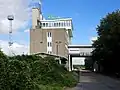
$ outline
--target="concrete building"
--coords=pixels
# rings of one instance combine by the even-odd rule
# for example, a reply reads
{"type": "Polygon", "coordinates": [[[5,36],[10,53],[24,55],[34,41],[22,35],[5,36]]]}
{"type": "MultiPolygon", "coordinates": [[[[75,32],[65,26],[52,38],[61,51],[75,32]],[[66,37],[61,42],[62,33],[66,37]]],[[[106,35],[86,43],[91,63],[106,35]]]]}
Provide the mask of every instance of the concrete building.
{"type": "Polygon", "coordinates": [[[71,44],[71,39],[73,35],[72,34],[73,26],[72,22],[72,18],[55,19],[47,20],[44,19],[41,11],[40,8],[33,8],[32,11],[32,27],[30,31],[30,54],[44,53],[56,55],[63,56],[67,58],[68,56],[68,45],[71,44]]]}

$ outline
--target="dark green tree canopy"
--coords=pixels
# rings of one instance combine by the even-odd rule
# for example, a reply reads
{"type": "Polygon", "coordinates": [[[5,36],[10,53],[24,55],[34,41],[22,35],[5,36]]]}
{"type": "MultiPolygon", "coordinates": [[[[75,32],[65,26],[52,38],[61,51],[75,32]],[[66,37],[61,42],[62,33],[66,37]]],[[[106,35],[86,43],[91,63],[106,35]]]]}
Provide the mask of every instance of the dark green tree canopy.
{"type": "Polygon", "coordinates": [[[115,11],[111,13],[107,13],[109,14],[107,16],[100,20],[100,25],[97,26],[96,31],[97,29],[98,39],[93,43],[93,47],[96,49],[93,51],[93,57],[94,61],[98,61],[99,63],[99,64],[103,65],[106,70],[109,71],[111,69],[112,72],[116,72],[117,71],[113,70],[113,68],[117,70],[117,68],[120,68],[118,64],[119,63],[119,59],[116,58],[119,58],[120,54],[119,52],[120,50],[120,11],[118,10],[115,11]],[[112,70],[111,68],[112,66],[112,70]]]}

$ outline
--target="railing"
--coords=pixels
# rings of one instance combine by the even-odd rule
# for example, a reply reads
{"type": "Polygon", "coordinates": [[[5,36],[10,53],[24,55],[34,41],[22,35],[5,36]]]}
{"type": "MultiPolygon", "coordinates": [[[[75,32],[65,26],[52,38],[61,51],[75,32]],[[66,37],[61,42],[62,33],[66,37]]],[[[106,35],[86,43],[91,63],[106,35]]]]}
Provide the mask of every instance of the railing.
{"type": "Polygon", "coordinates": [[[40,21],[40,24],[41,28],[63,28],[72,29],[72,21],[70,20],[44,20],[40,21]]]}
{"type": "Polygon", "coordinates": [[[79,54],[81,56],[91,56],[92,54],[92,53],[88,51],[89,52],[84,51],[86,52],[82,52],[79,50],[69,50],[69,54],[77,54],[78,55],[79,54]]]}

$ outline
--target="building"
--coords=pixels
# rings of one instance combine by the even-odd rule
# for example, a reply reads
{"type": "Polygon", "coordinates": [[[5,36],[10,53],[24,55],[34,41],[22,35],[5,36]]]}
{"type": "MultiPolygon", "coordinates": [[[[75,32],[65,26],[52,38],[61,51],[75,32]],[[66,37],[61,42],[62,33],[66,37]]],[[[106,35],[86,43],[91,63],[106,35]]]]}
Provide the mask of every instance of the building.
{"type": "Polygon", "coordinates": [[[72,18],[65,18],[59,19],[61,18],[55,19],[47,20],[43,18],[42,12],[41,12],[40,8],[33,8],[32,11],[32,27],[30,31],[30,54],[45,53],[55,55],[63,56],[67,58],[68,56],[68,45],[71,44],[71,39],[73,35],[72,34],[73,26],[72,22],[72,18]]]}
{"type": "Polygon", "coordinates": [[[94,50],[93,49],[92,45],[70,45],[68,46],[69,50],[68,57],[69,58],[67,63],[69,63],[67,65],[69,66],[66,66],[68,69],[70,71],[74,69],[74,66],[79,65],[80,66],[81,65],[85,65],[85,60],[91,57],[92,53],[90,53],[94,50]]]}

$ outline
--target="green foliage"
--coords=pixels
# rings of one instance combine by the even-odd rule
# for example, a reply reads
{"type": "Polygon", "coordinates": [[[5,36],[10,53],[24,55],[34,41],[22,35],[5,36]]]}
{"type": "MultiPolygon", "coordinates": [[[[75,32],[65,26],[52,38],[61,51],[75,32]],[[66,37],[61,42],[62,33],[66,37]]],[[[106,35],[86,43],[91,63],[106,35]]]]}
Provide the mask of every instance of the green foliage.
{"type": "Polygon", "coordinates": [[[93,59],[91,58],[86,58],[85,61],[85,69],[87,69],[91,70],[92,68],[93,63],[93,59]]]}
{"type": "MultiPolygon", "coordinates": [[[[0,58],[0,90],[63,90],[61,89],[65,86],[72,86],[76,84],[78,82],[73,78],[72,73],[68,72],[64,67],[57,64],[54,58],[52,57],[48,57],[42,58],[38,56],[32,55],[25,55],[19,56],[20,55],[12,57],[6,58],[0,58]]],[[[4,54],[3,55],[4,57],[4,54]]]]}
{"type": "Polygon", "coordinates": [[[0,58],[7,58],[7,57],[3,52],[3,50],[2,52],[0,48],[0,58]]]}
{"type": "Polygon", "coordinates": [[[120,72],[119,58],[120,54],[119,52],[120,50],[120,12],[118,9],[117,11],[110,13],[104,18],[100,20],[100,25],[98,25],[97,30],[96,28],[98,35],[98,40],[95,41],[93,45],[93,47],[96,49],[92,52],[93,54],[92,56],[94,61],[97,61],[98,64],[103,66],[104,70],[104,72],[113,73],[115,73],[120,72]]]}

